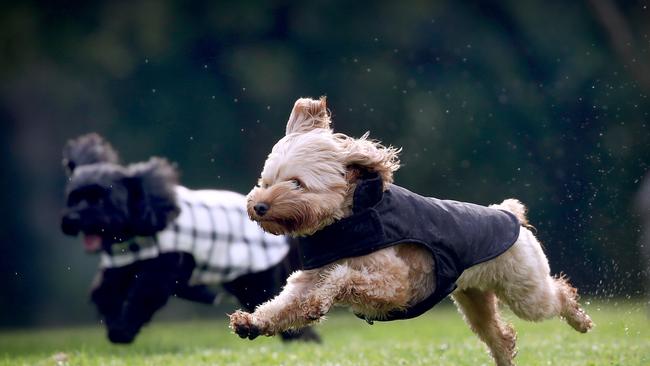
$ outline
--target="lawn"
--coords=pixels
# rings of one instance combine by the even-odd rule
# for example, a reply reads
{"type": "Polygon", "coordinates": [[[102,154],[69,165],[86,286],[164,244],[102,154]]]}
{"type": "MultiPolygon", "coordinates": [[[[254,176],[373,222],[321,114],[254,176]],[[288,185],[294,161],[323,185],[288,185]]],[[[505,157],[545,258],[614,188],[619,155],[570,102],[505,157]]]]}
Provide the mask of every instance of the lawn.
{"type": "MultiPolygon", "coordinates": [[[[264,338],[253,341],[242,340],[229,332],[225,319],[176,323],[155,322],[144,330],[133,346],[113,346],[106,341],[101,326],[59,329],[0,331],[0,365],[247,365],[492,365],[484,347],[468,329],[452,306],[441,306],[414,320],[368,324],[343,311],[334,313],[318,328],[324,339],[323,345],[305,344],[282,344],[278,339],[264,338]]],[[[641,303],[592,303],[586,307],[597,325],[594,331],[585,335],[577,333],[558,319],[536,324],[520,321],[510,314],[505,315],[514,323],[519,335],[519,353],[516,359],[519,365],[619,365],[623,366],[650,365],[650,323],[646,306],[641,303]]]]}

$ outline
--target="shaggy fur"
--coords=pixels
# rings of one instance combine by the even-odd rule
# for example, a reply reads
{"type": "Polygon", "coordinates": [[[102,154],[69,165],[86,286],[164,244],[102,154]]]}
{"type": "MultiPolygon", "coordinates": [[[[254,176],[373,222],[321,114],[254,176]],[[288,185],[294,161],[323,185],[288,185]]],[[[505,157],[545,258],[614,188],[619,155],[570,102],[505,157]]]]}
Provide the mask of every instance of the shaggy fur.
{"type": "MultiPolygon", "coordinates": [[[[393,174],[399,167],[398,150],[369,140],[367,134],[358,140],[332,131],[325,100],[300,99],[296,102],[287,126],[286,135],[273,148],[264,166],[259,183],[248,195],[248,214],[266,230],[278,234],[309,235],[339,219],[351,215],[352,196],[361,172],[368,171],[380,173],[386,188],[392,183],[393,174]]],[[[230,316],[230,326],[238,335],[252,339],[260,334],[273,335],[283,330],[306,325],[319,320],[335,305],[349,306],[355,313],[375,318],[417,303],[435,290],[434,260],[428,250],[418,244],[400,244],[363,256],[344,259],[318,269],[295,272],[282,292],[274,299],[257,307],[254,313],[239,311],[230,316]]],[[[524,207],[518,200],[510,199],[494,207],[510,211],[517,216],[522,225],[519,237],[513,246],[500,256],[467,269],[457,281],[458,289],[451,295],[471,328],[486,344],[497,365],[513,365],[515,350],[515,330],[501,319],[498,309],[499,299],[507,304],[517,316],[527,320],[538,321],[560,316],[579,332],[587,332],[593,324],[577,303],[577,292],[564,278],[551,277],[549,265],[540,244],[529,229],[524,207]]]]}
{"type": "MultiPolygon", "coordinates": [[[[66,191],[67,201],[62,215],[61,228],[65,234],[75,236],[82,233],[85,250],[92,253],[102,251],[110,252],[116,246],[135,237],[153,237],[168,226],[179,214],[180,210],[175,191],[178,183],[178,175],[175,168],[164,159],[152,158],[148,161],[124,166],[119,164],[117,154],[108,142],[96,134],[88,134],[68,142],[64,149],[63,164],[69,175],[66,191]]],[[[91,299],[104,319],[109,340],[114,343],[129,343],[134,340],[142,326],[149,322],[153,315],[164,306],[170,297],[175,296],[199,303],[213,304],[217,297],[215,292],[204,284],[190,284],[191,276],[197,265],[193,256],[189,253],[178,250],[162,253],[153,258],[139,260],[128,265],[100,269],[91,292],[91,299]]],[[[268,269],[241,275],[226,283],[219,283],[239,300],[243,307],[251,310],[279,292],[290,273],[298,267],[299,262],[294,244],[286,258],[268,269]]],[[[309,328],[296,332],[286,332],[282,334],[284,340],[298,339],[318,341],[318,335],[309,328]]]]}

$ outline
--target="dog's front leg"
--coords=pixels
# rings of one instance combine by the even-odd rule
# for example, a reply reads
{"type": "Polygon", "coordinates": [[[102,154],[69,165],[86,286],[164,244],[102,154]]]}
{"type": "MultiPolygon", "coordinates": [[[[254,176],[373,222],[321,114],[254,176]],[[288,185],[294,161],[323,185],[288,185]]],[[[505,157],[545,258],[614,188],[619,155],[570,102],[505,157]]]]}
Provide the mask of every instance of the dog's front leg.
{"type": "Polygon", "coordinates": [[[127,267],[100,269],[96,275],[91,291],[90,296],[91,300],[95,305],[109,331],[114,328],[122,327],[122,309],[128,293],[129,288],[133,279],[135,265],[128,265],[127,267]]]}
{"type": "Polygon", "coordinates": [[[328,277],[329,271],[320,270],[300,271],[296,272],[288,278],[287,284],[281,293],[273,299],[257,307],[254,313],[248,313],[240,310],[230,315],[230,326],[240,337],[253,339],[260,335],[271,336],[290,329],[301,328],[320,319],[332,306],[341,287],[338,279],[328,277]]]}
{"type": "Polygon", "coordinates": [[[371,297],[371,289],[380,285],[376,275],[370,275],[351,268],[345,263],[328,266],[317,270],[296,272],[290,277],[283,291],[275,298],[257,307],[253,314],[242,311],[237,311],[230,316],[230,326],[240,337],[253,339],[260,335],[271,336],[286,330],[304,327],[321,319],[336,302],[354,301],[361,294],[371,297]]]}
{"type": "Polygon", "coordinates": [[[114,343],[131,343],[136,337],[142,326],[149,322],[155,313],[164,306],[180,284],[186,284],[190,277],[194,266],[194,262],[189,254],[172,252],[173,253],[164,253],[155,258],[137,262],[137,271],[132,282],[129,287],[120,315],[121,320],[120,326],[109,329],[109,339],[114,343]]]}

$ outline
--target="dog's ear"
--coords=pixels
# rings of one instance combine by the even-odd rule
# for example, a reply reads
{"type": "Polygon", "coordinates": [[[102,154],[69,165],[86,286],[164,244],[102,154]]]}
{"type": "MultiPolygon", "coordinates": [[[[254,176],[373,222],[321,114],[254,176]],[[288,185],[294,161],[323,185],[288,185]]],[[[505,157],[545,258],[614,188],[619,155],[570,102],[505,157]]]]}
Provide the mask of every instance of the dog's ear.
{"type": "Polygon", "coordinates": [[[112,163],[117,164],[119,160],[118,155],[109,142],[104,139],[97,133],[89,133],[68,141],[64,147],[63,152],[63,158],[62,163],[68,175],[71,175],[78,166],[100,163],[112,163]]]}
{"type": "Polygon", "coordinates": [[[164,159],[153,157],[149,161],[130,165],[127,169],[127,177],[124,181],[128,191],[129,213],[133,227],[134,234],[141,236],[150,236],[164,229],[171,221],[177,217],[180,211],[176,198],[175,187],[178,183],[178,175],[174,166],[164,159]]]}
{"type": "Polygon", "coordinates": [[[383,146],[379,142],[368,139],[369,132],[360,137],[358,140],[342,134],[334,134],[342,148],[344,164],[348,167],[348,177],[355,177],[363,175],[363,172],[375,172],[380,175],[385,185],[393,182],[393,173],[400,168],[399,154],[402,150],[391,146],[387,147],[383,146]]]}
{"type": "Polygon", "coordinates": [[[326,97],[323,96],[318,100],[307,98],[300,98],[295,103],[286,126],[286,134],[288,135],[292,133],[304,133],[317,128],[329,129],[331,122],[330,114],[327,108],[326,101],[326,97]]]}

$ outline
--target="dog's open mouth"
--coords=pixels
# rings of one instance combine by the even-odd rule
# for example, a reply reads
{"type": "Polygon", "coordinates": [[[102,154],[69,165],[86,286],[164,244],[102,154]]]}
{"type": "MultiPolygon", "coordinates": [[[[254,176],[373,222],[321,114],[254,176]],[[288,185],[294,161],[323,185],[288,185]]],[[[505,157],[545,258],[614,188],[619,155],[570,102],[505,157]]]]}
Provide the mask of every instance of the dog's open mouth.
{"type": "Polygon", "coordinates": [[[84,234],[83,241],[84,248],[86,252],[92,253],[100,251],[102,246],[102,239],[99,235],[89,234],[84,234]]]}

